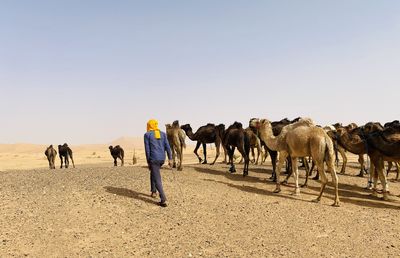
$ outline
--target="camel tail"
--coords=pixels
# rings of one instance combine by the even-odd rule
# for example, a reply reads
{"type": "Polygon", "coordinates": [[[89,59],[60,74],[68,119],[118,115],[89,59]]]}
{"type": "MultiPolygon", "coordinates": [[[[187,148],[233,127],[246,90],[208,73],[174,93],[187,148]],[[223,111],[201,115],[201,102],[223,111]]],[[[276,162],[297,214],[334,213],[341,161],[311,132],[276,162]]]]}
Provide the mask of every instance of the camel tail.
{"type": "Polygon", "coordinates": [[[68,153],[70,157],[74,168],[75,168],[73,157],[73,154],[71,149],[68,149],[68,153]]]}
{"type": "Polygon", "coordinates": [[[186,139],[185,133],[181,132],[183,133],[180,133],[178,134],[179,140],[181,144],[182,149],[183,148],[186,148],[185,137],[186,139]]]}
{"type": "Polygon", "coordinates": [[[325,161],[329,164],[335,165],[334,164],[333,156],[338,153],[335,153],[334,143],[333,145],[333,143],[329,136],[326,138],[325,151],[325,161]]]}

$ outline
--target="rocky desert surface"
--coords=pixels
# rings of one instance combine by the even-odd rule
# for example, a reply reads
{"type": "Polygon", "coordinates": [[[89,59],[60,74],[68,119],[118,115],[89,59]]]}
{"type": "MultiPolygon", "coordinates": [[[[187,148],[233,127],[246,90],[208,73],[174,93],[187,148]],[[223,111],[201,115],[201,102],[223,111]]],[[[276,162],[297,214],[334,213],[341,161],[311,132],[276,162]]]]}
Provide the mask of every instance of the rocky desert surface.
{"type": "MultiPolygon", "coordinates": [[[[205,165],[197,164],[191,151],[186,151],[185,157],[192,162],[185,163],[183,172],[166,168],[162,170],[163,183],[168,199],[168,207],[162,208],[157,205],[158,200],[149,196],[149,172],[143,164],[129,165],[131,158],[127,158],[126,167],[113,167],[111,157],[97,149],[95,157],[105,158],[102,162],[77,163],[77,168],[49,170],[45,159],[37,153],[43,168],[27,169],[0,169],[0,204],[1,208],[0,227],[0,257],[226,257],[400,257],[400,197],[400,183],[393,180],[395,173],[389,174],[390,182],[391,200],[387,201],[371,196],[369,190],[365,189],[367,178],[357,177],[359,169],[355,156],[351,158],[345,175],[339,175],[339,190],[341,207],[331,207],[333,200],[333,187],[328,186],[320,204],[310,202],[317,196],[320,184],[312,179],[308,187],[303,189],[300,196],[293,195],[293,178],[280,194],[273,194],[274,183],[270,182],[271,168],[269,161],[266,165],[250,165],[249,176],[244,178],[241,173],[242,165],[237,165],[238,172],[230,175],[227,164],[205,165]]],[[[304,181],[304,171],[300,169],[301,181],[304,181]]],[[[88,149],[87,156],[91,156],[92,151],[88,149]]]]}

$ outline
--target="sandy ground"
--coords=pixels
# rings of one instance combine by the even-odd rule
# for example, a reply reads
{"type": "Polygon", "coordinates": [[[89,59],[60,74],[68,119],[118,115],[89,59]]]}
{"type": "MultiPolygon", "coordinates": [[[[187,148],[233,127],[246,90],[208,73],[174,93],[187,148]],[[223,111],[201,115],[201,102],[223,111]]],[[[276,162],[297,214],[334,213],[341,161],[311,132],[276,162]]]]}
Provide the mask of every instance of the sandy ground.
{"type": "MultiPolygon", "coordinates": [[[[390,182],[391,202],[369,196],[370,192],[364,188],[367,179],[356,177],[358,167],[353,156],[346,174],[339,177],[341,208],[330,207],[333,201],[332,189],[330,185],[320,204],[310,202],[318,194],[319,182],[312,181],[308,189],[303,189],[300,196],[292,196],[293,185],[284,186],[279,194],[272,193],[274,185],[266,179],[272,174],[270,164],[259,166],[251,165],[249,177],[243,178],[240,171],[242,166],[238,164],[238,173],[229,175],[227,164],[210,165],[186,164],[182,172],[166,169],[162,170],[163,181],[169,205],[166,209],[157,205],[158,199],[149,198],[149,171],[143,166],[112,167],[112,162],[106,151],[100,152],[105,146],[76,151],[77,169],[50,170],[46,168],[24,170],[7,170],[0,173],[0,205],[2,214],[0,218],[0,256],[63,257],[218,257],[391,257],[400,257],[400,221],[398,217],[400,210],[400,182],[390,182]],[[93,156],[101,158],[86,158],[93,156]]],[[[185,157],[188,163],[197,161],[192,153],[186,151],[185,157]]],[[[37,153],[42,167],[47,167],[47,162],[37,153]]]]}

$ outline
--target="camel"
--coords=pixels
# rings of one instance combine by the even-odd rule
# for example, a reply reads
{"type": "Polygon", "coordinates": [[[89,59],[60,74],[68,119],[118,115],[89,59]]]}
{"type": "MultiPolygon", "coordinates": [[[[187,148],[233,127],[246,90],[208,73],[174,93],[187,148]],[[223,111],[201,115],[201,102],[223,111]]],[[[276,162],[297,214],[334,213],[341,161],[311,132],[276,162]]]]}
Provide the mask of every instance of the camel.
{"type": "Polygon", "coordinates": [[[53,147],[53,145],[51,145],[46,149],[45,154],[48,160],[49,164],[49,168],[51,169],[55,169],[55,158],[57,154],[57,152],[53,147]]]}
{"type": "Polygon", "coordinates": [[[61,165],[60,168],[64,167],[63,166],[63,159],[64,157],[65,167],[66,168],[68,168],[69,164],[69,159],[70,157],[74,168],[75,168],[73,157],[73,155],[72,151],[69,147],[68,144],[64,143],[63,145],[58,145],[59,156],[61,161],[61,165]]]}
{"type": "Polygon", "coordinates": [[[198,159],[199,159],[199,163],[207,164],[206,145],[208,143],[215,143],[216,149],[216,156],[214,160],[211,165],[215,164],[216,161],[220,154],[220,146],[222,141],[221,136],[222,135],[221,131],[223,132],[226,127],[222,124],[216,126],[210,123],[201,127],[194,134],[190,125],[191,124],[187,124],[180,126],[184,131],[190,140],[197,141],[196,148],[195,146],[194,152],[198,159]],[[201,144],[203,146],[204,160],[198,155],[197,151],[201,144]]]}
{"type": "MultiPolygon", "coordinates": [[[[265,149],[265,159],[268,154],[268,152],[271,156],[271,161],[273,168],[272,174],[271,177],[272,181],[276,181],[276,167],[277,157],[278,155],[276,151],[271,150],[263,140],[259,137],[260,138],[261,144],[265,149]]],[[[290,120],[287,118],[281,119],[283,120],[271,122],[273,132],[274,136],[275,136],[279,135],[283,127],[289,124],[294,123],[300,120],[301,118],[299,117],[292,120],[290,120]]],[[[257,118],[252,118],[249,122],[249,128],[250,128],[259,136],[259,132],[257,126],[256,128],[257,122],[259,119],[257,118]]],[[[286,183],[288,179],[291,175],[291,164],[290,159],[288,156],[286,170],[289,173],[284,181],[286,183]]],[[[307,172],[308,170],[308,165],[307,161],[303,159],[303,163],[305,164],[306,168],[307,172]]],[[[308,177],[307,176],[306,181],[306,183],[302,186],[306,186],[308,177]]]]}
{"type": "Polygon", "coordinates": [[[171,124],[166,124],[166,132],[169,143],[171,148],[173,161],[173,168],[177,168],[178,171],[182,171],[183,169],[183,149],[186,148],[185,140],[186,136],[184,131],[180,128],[178,119],[171,124]],[[177,156],[179,162],[177,167],[176,159],[177,156]]]}
{"type": "MultiPolygon", "coordinates": [[[[367,171],[365,165],[364,154],[367,154],[367,150],[365,144],[362,139],[361,130],[355,123],[352,123],[347,126],[343,126],[339,124],[335,124],[336,132],[332,132],[335,134],[335,139],[337,142],[339,152],[341,148],[343,148],[348,151],[359,156],[358,161],[361,167],[358,176],[363,177],[365,172],[367,171]],[[343,139],[341,141],[338,137],[344,133],[346,137],[345,140],[350,140],[344,142],[343,139]]],[[[344,171],[345,167],[342,167],[342,171],[344,171]]],[[[342,138],[343,136],[339,137],[342,138]]]]}
{"type": "Polygon", "coordinates": [[[386,176],[383,171],[384,167],[384,161],[399,162],[400,160],[400,126],[393,126],[387,127],[382,129],[378,127],[368,127],[368,123],[364,129],[368,153],[371,159],[371,164],[375,165],[374,178],[373,195],[377,196],[376,184],[377,186],[377,179],[378,175],[382,184],[383,190],[383,199],[388,201],[389,189],[386,176]]]}
{"type": "Polygon", "coordinates": [[[373,186],[373,190],[372,194],[377,197],[377,189],[376,189],[378,178],[378,176],[382,184],[383,192],[383,199],[388,200],[389,191],[389,187],[385,173],[383,172],[384,168],[384,161],[395,162],[400,162],[400,125],[397,123],[386,124],[385,128],[379,123],[369,122],[363,126],[362,131],[364,139],[368,154],[371,159],[371,164],[375,165],[375,170],[371,170],[371,174],[370,177],[373,177],[374,182],[373,186]]]}
{"type": "Polygon", "coordinates": [[[250,140],[249,136],[243,128],[241,123],[235,122],[230,126],[228,128],[224,133],[223,144],[227,151],[229,158],[230,167],[229,171],[232,173],[236,172],[235,166],[233,162],[233,155],[236,147],[244,159],[244,165],[243,176],[248,175],[249,159],[250,145],[250,140]]]}
{"type": "Polygon", "coordinates": [[[340,204],[338,193],[338,178],[335,170],[334,161],[334,152],[333,143],[331,139],[322,128],[315,126],[311,119],[301,119],[297,122],[283,127],[281,132],[278,136],[274,136],[271,122],[265,119],[263,119],[259,122],[260,138],[266,142],[268,147],[279,152],[279,161],[277,171],[276,189],[274,190],[275,194],[281,191],[279,179],[281,169],[288,155],[290,155],[292,164],[292,172],[295,179],[295,189],[294,194],[300,194],[300,190],[298,182],[298,165],[297,167],[298,158],[311,156],[313,160],[316,164],[321,178],[321,189],[318,197],[314,201],[319,203],[327,183],[327,177],[325,172],[324,163],[325,161],[327,163],[328,169],[331,173],[335,191],[335,198],[333,206],[339,206],[340,204]]]}
{"type": "Polygon", "coordinates": [[[110,146],[109,147],[110,153],[112,156],[114,160],[114,166],[117,166],[117,159],[119,158],[121,161],[121,166],[124,166],[124,152],[123,148],[118,145],[114,146],[116,147],[110,146]]]}

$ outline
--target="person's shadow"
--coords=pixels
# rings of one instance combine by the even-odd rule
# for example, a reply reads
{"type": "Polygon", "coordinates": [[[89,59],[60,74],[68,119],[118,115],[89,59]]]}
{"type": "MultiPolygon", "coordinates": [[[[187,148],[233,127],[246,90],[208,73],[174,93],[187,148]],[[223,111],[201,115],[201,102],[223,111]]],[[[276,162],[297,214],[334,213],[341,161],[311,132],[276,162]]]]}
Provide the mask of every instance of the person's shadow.
{"type": "Polygon", "coordinates": [[[128,189],[124,188],[113,187],[111,186],[107,186],[103,188],[109,193],[117,195],[135,199],[152,204],[157,204],[157,202],[148,195],[128,189]]]}

